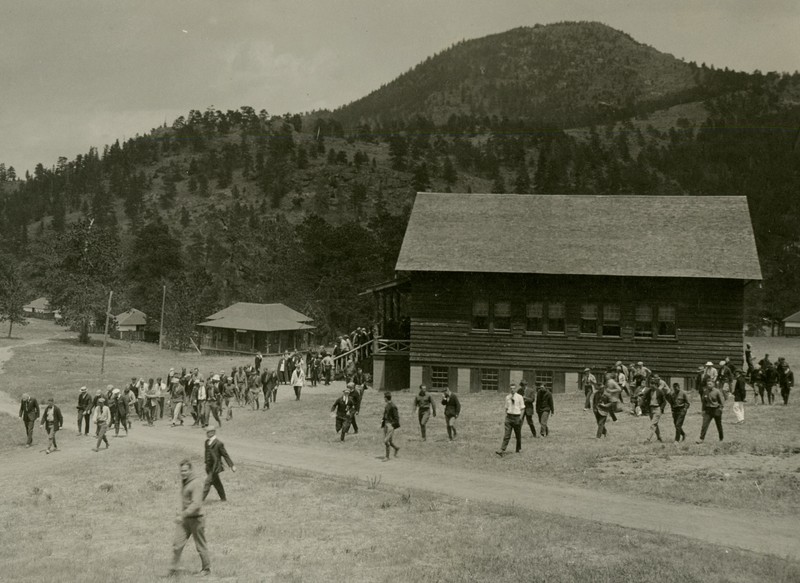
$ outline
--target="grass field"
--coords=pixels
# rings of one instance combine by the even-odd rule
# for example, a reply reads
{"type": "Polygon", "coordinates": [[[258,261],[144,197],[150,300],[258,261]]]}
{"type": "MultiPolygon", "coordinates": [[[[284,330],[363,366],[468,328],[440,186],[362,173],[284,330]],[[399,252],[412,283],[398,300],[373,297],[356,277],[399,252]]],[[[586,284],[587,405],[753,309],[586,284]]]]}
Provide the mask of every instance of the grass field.
{"type": "MultiPolygon", "coordinates": [[[[607,525],[532,512],[509,506],[481,504],[409,490],[398,491],[381,485],[377,479],[346,480],[240,465],[238,473],[223,473],[230,501],[221,504],[213,491],[206,506],[208,535],[215,578],[234,581],[318,582],[323,581],[376,582],[416,581],[461,582],[513,580],[565,582],[793,582],[800,579],[800,566],[794,562],[716,547],[662,534],[641,533],[607,525]]],[[[188,453],[174,447],[154,448],[143,446],[86,455],[80,464],[59,460],[59,452],[28,465],[17,464],[0,476],[2,528],[0,532],[0,581],[79,581],[87,583],[159,580],[168,570],[178,487],[176,460],[188,453]]],[[[199,571],[199,560],[191,542],[184,551],[182,565],[188,573],[199,571]]]]}
{"type": "MultiPolygon", "coordinates": [[[[584,410],[581,395],[555,395],[556,415],[550,420],[551,437],[533,440],[527,428],[523,428],[523,454],[500,459],[492,453],[499,447],[503,432],[502,393],[463,394],[459,439],[448,443],[442,415],[430,420],[427,442],[422,442],[412,409],[413,393],[406,391],[395,394],[403,425],[397,435],[405,457],[489,472],[509,472],[542,480],[554,480],[639,496],[713,506],[729,506],[734,499],[739,507],[759,512],[780,514],[800,512],[800,388],[788,407],[747,405],[745,425],[733,425],[729,401],[724,418],[726,440],[719,444],[713,425],[704,445],[695,444],[700,428],[700,407],[696,395],[685,424],[688,441],[674,445],[671,418],[668,410],[660,423],[666,443],[644,443],[650,432],[648,419],[620,413],[618,422],[609,426],[609,439],[596,441],[594,416],[584,410]]],[[[196,354],[159,351],[156,346],[115,342],[107,348],[105,380],[98,380],[101,346],[81,347],[71,337],[54,342],[19,348],[5,367],[4,386],[15,398],[25,390],[43,398],[53,394],[61,405],[71,431],[77,388],[86,383],[92,389],[110,382],[121,386],[132,376],[159,376],[171,367],[198,366],[201,371],[218,371],[247,361],[222,357],[202,357],[196,354]]],[[[382,437],[379,428],[383,403],[379,391],[366,390],[359,420],[361,432],[340,444],[329,409],[343,386],[340,382],[328,387],[306,388],[301,402],[294,401],[291,388],[283,384],[278,390],[278,401],[269,412],[234,409],[234,422],[224,426],[227,435],[253,438],[266,443],[292,443],[378,454],[382,451],[382,437]]],[[[791,362],[800,362],[800,340],[777,338],[753,338],[754,356],[769,352],[773,358],[784,356],[791,362]]],[[[41,335],[40,326],[32,325],[23,331],[41,335]]],[[[51,323],[34,323],[52,328],[51,323]]]]}

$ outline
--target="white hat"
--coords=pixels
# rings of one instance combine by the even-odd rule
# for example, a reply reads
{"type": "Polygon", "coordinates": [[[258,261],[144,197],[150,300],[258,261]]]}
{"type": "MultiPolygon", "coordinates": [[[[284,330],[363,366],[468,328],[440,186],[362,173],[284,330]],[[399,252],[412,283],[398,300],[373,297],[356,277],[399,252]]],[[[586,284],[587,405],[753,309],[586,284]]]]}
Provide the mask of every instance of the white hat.
{"type": "Polygon", "coordinates": [[[713,364],[711,361],[707,361],[705,365],[706,367],[710,367],[714,365],[713,364]]]}

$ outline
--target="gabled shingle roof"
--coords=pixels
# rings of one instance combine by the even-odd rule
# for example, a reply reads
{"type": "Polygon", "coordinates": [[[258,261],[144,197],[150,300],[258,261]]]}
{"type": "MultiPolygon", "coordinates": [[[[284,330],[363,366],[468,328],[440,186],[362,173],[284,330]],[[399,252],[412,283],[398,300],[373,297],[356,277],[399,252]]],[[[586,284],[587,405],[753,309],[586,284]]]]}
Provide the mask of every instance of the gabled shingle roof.
{"type": "Polygon", "coordinates": [[[784,324],[785,323],[800,323],[800,311],[798,311],[787,317],[783,319],[784,324]]]}
{"type": "Polygon", "coordinates": [[[38,312],[49,312],[54,311],[50,308],[49,301],[44,297],[40,297],[23,306],[23,309],[34,309],[38,312]]]}
{"type": "Polygon", "coordinates": [[[309,317],[282,304],[261,304],[240,302],[232,305],[208,317],[207,321],[198,325],[206,327],[234,329],[257,331],[282,331],[311,329],[315,327],[305,323],[312,321],[309,317]]]}
{"type": "Polygon", "coordinates": [[[114,317],[115,318],[118,326],[135,326],[146,325],[147,318],[146,314],[134,308],[132,308],[114,317]]]}
{"type": "Polygon", "coordinates": [[[656,277],[687,277],[756,280],[762,279],[746,197],[539,195],[418,193],[396,265],[396,271],[424,271],[557,274],[656,277]]]}

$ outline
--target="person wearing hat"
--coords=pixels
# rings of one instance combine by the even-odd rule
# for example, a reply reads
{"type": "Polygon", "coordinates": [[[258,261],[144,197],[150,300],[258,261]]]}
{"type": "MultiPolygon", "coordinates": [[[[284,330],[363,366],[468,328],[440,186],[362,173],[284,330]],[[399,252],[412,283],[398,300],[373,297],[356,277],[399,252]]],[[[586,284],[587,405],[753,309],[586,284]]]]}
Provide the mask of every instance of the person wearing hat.
{"type": "Polygon", "coordinates": [[[92,398],[88,391],[86,386],[82,386],[79,391],[78,401],[76,409],[77,409],[78,436],[84,435],[88,435],[89,431],[92,406],[92,398]],[[81,431],[85,426],[85,434],[81,431]]]}
{"type": "Polygon", "coordinates": [[[219,474],[224,471],[223,460],[227,463],[233,473],[236,471],[235,465],[227,452],[223,442],[218,439],[216,435],[216,428],[213,424],[206,427],[205,458],[206,481],[203,488],[202,499],[205,500],[209,492],[212,484],[223,502],[227,500],[223,484],[220,479],[219,474]]]}
{"type": "Polygon", "coordinates": [[[675,429],[675,442],[685,441],[686,435],[682,428],[688,410],[690,406],[688,395],[681,387],[678,383],[673,383],[672,387],[672,391],[666,394],[666,398],[670,405],[675,429]]]}
{"type": "Polygon", "coordinates": [[[592,394],[591,404],[593,413],[595,415],[597,426],[596,439],[607,437],[607,432],[606,423],[608,416],[611,403],[605,390],[605,386],[599,386],[592,394]]]}
{"type": "Polygon", "coordinates": [[[296,400],[300,400],[301,391],[305,384],[305,373],[302,367],[302,359],[298,358],[298,359],[295,365],[295,368],[291,375],[291,382],[296,398],[296,400]]]}
{"type": "Polygon", "coordinates": [[[794,382],[793,372],[790,367],[787,361],[783,360],[780,369],[779,381],[780,391],[784,406],[788,405],[789,395],[794,382]]]}
{"type": "Polygon", "coordinates": [[[733,380],[733,369],[729,366],[727,361],[723,360],[719,362],[718,375],[717,379],[719,387],[726,396],[730,391],[733,380]]]}
{"type": "Polygon", "coordinates": [[[257,374],[260,374],[261,362],[262,364],[263,357],[260,351],[255,355],[254,362],[255,370],[257,374]]]}
{"type": "Polygon", "coordinates": [[[179,463],[181,482],[181,509],[176,518],[177,527],[173,542],[173,557],[168,576],[174,576],[178,574],[178,567],[183,548],[190,537],[194,538],[196,548],[201,560],[201,576],[210,575],[210,559],[207,547],[205,532],[205,518],[202,506],[204,498],[203,491],[203,481],[193,473],[192,462],[188,459],[184,459],[179,463]]]}
{"type": "Polygon", "coordinates": [[[27,440],[26,443],[26,447],[31,447],[33,440],[33,433],[36,420],[39,418],[40,412],[38,401],[27,393],[24,393],[21,398],[19,416],[22,419],[26,429],[27,440]]]}
{"type": "Polygon", "coordinates": [[[346,433],[349,431],[350,426],[355,414],[355,402],[351,395],[351,388],[348,386],[343,390],[342,395],[332,404],[331,411],[335,416],[335,431],[341,434],[340,441],[344,441],[346,433]]]}
{"type": "Polygon", "coordinates": [[[444,414],[446,422],[446,426],[449,440],[451,441],[457,436],[456,421],[461,411],[460,401],[456,395],[450,391],[449,386],[444,389],[443,397],[441,403],[444,409],[444,414]]]}
{"type": "Polygon", "coordinates": [[[426,426],[432,413],[434,418],[436,414],[435,402],[427,392],[427,386],[422,383],[419,387],[418,395],[415,396],[412,412],[418,411],[418,419],[422,441],[426,441],[426,426]]]}
{"type": "Polygon", "coordinates": [[[519,381],[520,388],[518,392],[522,395],[525,407],[523,413],[523,418],[530,428],[533,437],[537,437],[536,429],[532,419],[535,411],[534,407],[536,396],[536,392],[535,388],[529,386],[527,381],[524,378],[519,381]]]}
{"type": "Polygon", "coordinates": [[[54,404],[54,399],[50,397],[44,410],[41,417],[41,421],[40,425],[45,428],[48,438],[48,446],[46,450],[46,454],[52,453],[50,452],[58,449],[56,438],[56,434],[63,424],[63,418],[59,407],[54,404]]]}
{"type": "Polygon", "coordinates": [[[733,412],[737,420],[734,424],[740,424],[744,423],[744,404],[746,401],[746,383],[743,371],[738,368],[735,372],[735,378],[733,392],[734,399],[733,412]]]}
{"type": "Polygon", "coordinates": [[[504,434],[501,448],[495,453],[501,457],[505,455],[508,444],[510,440],[512,431],[515,435],[516,445],[515,449],[516,453],[521,452],[521,430],[523,414],[525,409],[524,399],[521,395],[517,393],[517,386],[512,382],[509,387],[509,393],[505,396],[504,407],[505,414],[504,427],[504,434]]]}
{"type": "Polygon", "coordinates": [[[707,361],[703,370],[702,375],[702,387],[705,387],[709,380],[716,386],[718,375],[718,370],[714,366],[712,361],[707,361]]]}
{"type": "Polygon", "coordinates": [[[581,377],[581,385],[583,388],[585,395],[585,399],[584,410],[591,410],[592,406],[591,402],[593,393],[597,390],[597,381],[590,368],[586,366],[581,377]]]}
{"type": "Polygon", "coordinates": [[[107,450],[109,447],[109,442],[106,435],[111,419],[111,413],[109,408],[106,404],[106,399],[101,396],[97,399],[97,403],[94,409],[94,421],[97,428],[96,433],[97,439],[96,446],[92,450],[98,453],[101,441],[105,443],[107,450]]]}
{"type": "Polygon", "coordinates": [[[359,429],[357,422],[357,418],[360,412],[363,391],[360,391],[358,386],[351,381],[346,386],[350,391],[349,395],[354,404],[354,409],[353,414],[351,417],[351,425],[354,431],[354,434],[358,434],[359,429]]]}

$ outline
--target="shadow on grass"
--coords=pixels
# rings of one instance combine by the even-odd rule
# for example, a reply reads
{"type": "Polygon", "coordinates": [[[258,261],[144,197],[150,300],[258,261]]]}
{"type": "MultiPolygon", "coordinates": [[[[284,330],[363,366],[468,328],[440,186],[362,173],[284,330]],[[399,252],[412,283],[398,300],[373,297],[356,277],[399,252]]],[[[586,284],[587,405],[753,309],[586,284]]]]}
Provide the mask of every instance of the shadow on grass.
{"type": "MultiPolygon", "coordinates": [[[[102,348],[103,343],[102,339],[96,339],[92,338],[88,343],[81,343],[77,337],[70,337],[68,338],[55,338],[51,340],[54,342],[65,344],[72,346],[83,347],[102,348]]],[[[107,348],[117,347],[118,343],[110,339],[106,343],[107,348]]]]}

